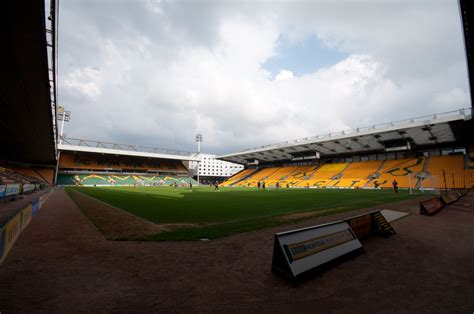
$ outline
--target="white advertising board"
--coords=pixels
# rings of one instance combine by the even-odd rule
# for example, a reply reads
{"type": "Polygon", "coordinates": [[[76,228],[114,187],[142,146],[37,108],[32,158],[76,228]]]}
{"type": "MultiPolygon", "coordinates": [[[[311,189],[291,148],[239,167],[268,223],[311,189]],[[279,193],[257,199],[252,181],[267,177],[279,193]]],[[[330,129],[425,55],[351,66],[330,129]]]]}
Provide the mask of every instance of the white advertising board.
{"type": "Polygon", "coordinates": [[[272,271],[294,278],[306,272],[331,261],[362,248],[361,244],[349,225],[343,221],[339,221],[332,223],[279,233],[275,235],[272,267],[272,271]]]}

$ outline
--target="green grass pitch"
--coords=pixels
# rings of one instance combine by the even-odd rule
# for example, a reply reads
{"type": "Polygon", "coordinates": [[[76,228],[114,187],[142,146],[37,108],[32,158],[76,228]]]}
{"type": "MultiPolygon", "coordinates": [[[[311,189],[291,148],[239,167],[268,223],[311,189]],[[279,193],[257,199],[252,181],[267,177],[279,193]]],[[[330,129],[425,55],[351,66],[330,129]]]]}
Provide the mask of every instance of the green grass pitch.
{"type": "Polygon", "coordinates": [[[303,218],[287,216],[289,214],[299,212],[309,212],[305,219],[398,201],[414,197],[406,191],[401,191],[397,194],[390,190],[375,190],[299,189],[276,189],[258,190],[254,188],[220,188],[220,192],[208,187],[195,187],[191,190],[182,186],[176,190],[170,187],[82,187],[73,189],[124,210],[132,214],[158,224],[177,223],[196,223],[199,227],[179,229],[154,235],[146,240],[197,240],[201,238],[217,238],[242,232],[274,226],[295,221],[303,218]]]}

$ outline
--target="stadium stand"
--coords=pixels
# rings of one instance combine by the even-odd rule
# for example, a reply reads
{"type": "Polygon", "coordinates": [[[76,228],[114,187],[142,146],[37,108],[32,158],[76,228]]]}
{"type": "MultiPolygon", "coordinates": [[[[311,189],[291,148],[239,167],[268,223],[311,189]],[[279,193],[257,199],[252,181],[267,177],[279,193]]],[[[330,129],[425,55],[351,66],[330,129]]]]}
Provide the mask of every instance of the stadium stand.
{"type": "Polygon", "coordinates": [[[316,165],[302,166],[270,167],[257,170],[247,168],[221,184],[226,186],[255,187],[259,181],[265,182],[268,187],[276,186],[277,182],[282,187],[288,186],[295,187],[358,188],[392,188],[392,183],[395,178],[400,188],[411,188],[444,189],[443,170],[445,170],[447,189],[472,187],[474,169],[465,169],[463,155],[456,156],[430,157],[431,158],[422,157],[388,160],[368,161],[325,164],[321,166],[316,165]]]}
{"type": "Polygon", "coordinates": [[[300,167],[294,166],[290,166],[288,167],[283,167],[279,168],[265,179],[265,182],[267,186],[276,186],[277,183],[284,185],[286,184],[286,180],[295,170],[299,168],[300,167]]]}
{"type": "Polygon", "coordinates": [[[370,180],[370,176],[377,172],[381,166],[383,162],[381,161],[367,161],[365,162],[354,162],[349,165],[344,171],[340,179],[336,180],[330,184],[335,187],[357,188],[361,188],[365,186],[370,180]]]}
{"type": "Polygon", "coordinates": [[[63,186],[132,186],[136,185],[141,186],[152,186],[171,185],[176,182],[179,185],[188,185],[191,183],[196,186],[198,182],[189,177],[156,176],[150,175],[123,175],[91,174],[59,174],[58,177],[57,184],[63,186]]]}
{"type": "Polygon", "coordinates": [[[50,168],[37,168],[17,167],[9,167],[9,169],[23,175],[23,176],[28,177],[29,177],[31,181],[36,181],[50,185],[53,185],[54,179],[54,169],[50,168]]]}
{"type": "Polygon", "coordinates": [[[295,186],[300,182],[303,180],[306,180],[312,177],[319,167],[319,165],[312,165],[308,166],[301,166],[296,169],[291,173],[288,176],[281,184],[285,185],[287,184],[290,186],[295,186]]]}
{"type": "Polygon", "coordinates": [[[391,160],[387,160],[383,163],[382,167],[379,172],[375,174],[375,178],[369,185],[372,187],[376,187],[376,185],[382,188],[391,188],[393,180],[396,180],[398,182],[398,186],[402,188],[407,188],[411,186],[415,187],[417,179],[415,175],[419,173],[423,170],[423,165],[427,158],[421,157],[417,158],[391,160]]]}
{"type": "Polygon", "coordinates": [[[29,184],[27,183],[35,184],[40,184],[44,185],[48,183],[33,170],[31,169],[23,169],[8,167],[0,167],[0,180],[8,180],[17,183],[29,184]]]}
{"type": "Polygon", "coordinates": [[[257,169],[243,169],[243,170],[237,173],[230,177],[224,182],[223,182],[219,185],[224,186],[230,186],[237,183],[252,174],[252,173],[257,171],[257,169]]]}
{"type": "Polygon", "coordinates": [[[471,108],[461,108],[456,110],[340,131],[248,148],[232,153],[221,155],[215,158],[222,160],[251,166],[260,169],[242,180],[224,182],[222,186],[254,186],[259,181],[265,181],[268,186],[278,185],[283,187],[360,188],[392,188],[392,182],[396,179],[400,188],[434,189],[447,188],[463,188],[472,186],[472,170],[474,170],[474,146],[471,138],[473,122],[471,108]],[[461,157],[451,157],[457,154],[461,157]]]}
{"type": "Polygon", "coordinates": [[[266,168],[260,169],[260,170],[253,173],[244,180],[236,184],[236,186],[250,186],[254,187],[257,186],[259,181],[263,181],[267,179],[268,177],[280,169],[277,167],[272,167],[270,168],[266,168]]]}
{"type": "Polygon", "coordinates": [[[104,154],[89,152],[75,153],[66,151],[61,153],[59,164],[59,170],[57,178],[57,185],[62,186],[145,186],[168,185],[176,184],[181,185],[197,184],[197,182],[191,178],[188,170],[180,160],[153,158],[135,156],[104,154]]]}
{"type": "Polygon", "coordinates": [[[465,188],[466,184],[466,176],[464,164],[464,155],[455,155],[453,156],[431,157],[428,163],[427,171],[429,175],[428,179],[423,180],[422,186],[427,188],[442,189],[465,188]]]}
{"type": "Polygon", "coordinates": [[[318,169],[312,176],[310,179],[299,182],[296,186],[311,186],[322,187],[327,185],[330,181],[338,179],[343,170],[350,164],[348,163],[335,163],[333,164],[325,164],[318,169]]]}
{"type": "Polygon", "coordinates": [[[43,189],[48,185],[43,181],[39,179],[13,170],[5,167],[0,167],[0,201],[8,201],[16,199],[21,195],[29,194],[39,190],[43,189]]]}
{"type": "Polygon", "coordinates": [[[59,165],[60,169],[65,170],[82,170],[101,171],[106,170],[123,171],[127,171],[131,172],[140,170],[145,171],[154,171],[187,173],[187,170],[181,162],[176,160],[152,159],[122,156],[111,156],[95,154],[75,154],[65,152],[61,154],[59,165]]]}

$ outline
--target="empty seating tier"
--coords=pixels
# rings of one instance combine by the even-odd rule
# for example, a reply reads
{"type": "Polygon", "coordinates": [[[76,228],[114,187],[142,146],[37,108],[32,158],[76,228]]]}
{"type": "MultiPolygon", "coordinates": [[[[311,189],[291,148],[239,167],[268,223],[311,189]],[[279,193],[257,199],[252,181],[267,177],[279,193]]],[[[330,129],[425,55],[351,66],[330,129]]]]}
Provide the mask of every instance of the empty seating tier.
{"type": "Polygon", "coordinates": [[[59,166],[61,169],[76,170],[87,170],[98,171],[109,170],[131,172],[138,170],[187,173],[187,170],[184,166],[181,161],[175,160],[155,159],[141,158],[134,157],[133,160],[126,157],[127,156],[116,157],[100,156],[92,154],[83,154],[61,153],[59,166]]]}
{"type": "Polygon", "coordinates": [[[423,168],[426,158],[422,157],[417,158],[405,159],[392,160],[388,160],[383,163],[382,167],[379,172],[379,176],[370,183],[370,187],[374,187],[378,186],[382,188],[391,188],[394,180],[396,180],[400,188],[416,187],[417,181],[417,174],[422,172],[423,168]]]}
{"type": "Polygon", "coordinates": [[[350,163],[334,163],[332,164],[325,164],[315,171],[308,180],[303,180],[296,184],[296,186],[304,187],[305,186],[312,186],[321,187],[325,186],[344,170],[350,163]]]}
{"type": "Polygon", "coordinates": [[[345,169],[341,178],[329,184],[336,187],[360,188],[364,187],[370,179],[369,176],[373,175],[379,169],[382,164],[382,161],[369,161],[365,162],[353,162],[345,169]]]}
{"type": "Polygon", "coordinates": [[[442,157],[418,157],[403,159],[370,161],[346,163],[335,163],[318,165],[275,167],[262,168],[258,170],[246,169],[240,172],[222,184],[224,186],[256,187],[259,182],[265,182],[266,186],[295,187],[344,188],[392,188],[392,182],[396,180],[400,188],[425,188],[442,189],[446,185],[447,189],[471,187],[474,182],[472,171],[464,168],[464,156],[444,156],[442,157]]]}
{"type": "Polygon", "coordinates": [[[219,185],[226,186],[230,186],[238,182],[243,179],[250,174],[256,170],[254,169],[245,169],[235,174],[229,178],[224,182],[219,185]]]}
{"type": "Polygon", "coordinates": [[[169,185],[176,183],[179,185],[188,185],[191,183],[196,186],[198,184],[194,179],[187,177],[159,176],[147,175],[129,175],[85,174],[58,174],[57,185],[72,186],[131,186],[135,185],[142,186],[169,185]]]}
{"type": "Polygon", "coordinates": [[[466,178],[464,166],[464,156],[460,155],[452,156],[434,157],[430,158],[427,169],[426,169],[429,175],[427,179],[423,180],[422,185],[423,187],[428,188],[442,189],[446,188],[450,189],[455,188],[465,188],[466,178]]]}

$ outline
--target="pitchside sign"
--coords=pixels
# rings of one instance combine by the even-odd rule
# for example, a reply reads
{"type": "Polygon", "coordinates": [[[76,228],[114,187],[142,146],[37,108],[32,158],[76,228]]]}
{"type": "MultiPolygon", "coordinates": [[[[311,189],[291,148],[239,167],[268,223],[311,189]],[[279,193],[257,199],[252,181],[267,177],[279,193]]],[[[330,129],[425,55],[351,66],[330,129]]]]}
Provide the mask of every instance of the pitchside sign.
{"type": "Polygon", "coordinates": [[[335,259],[362,248],[361,244],[349,225],[343,221],[336,222],[302,229],[279,233],[275,235],[272,265],[272,271],[289,277],[293,279],[302,274],[335,259]]]}
{"type": "Polygon", "coordinates": [[[438,197],[436,197],[420,202],[420,214],[425,215],[433,215],[442,209],[443,205],[438,197]]]}

